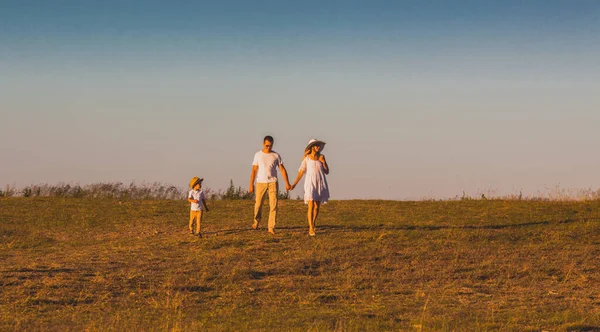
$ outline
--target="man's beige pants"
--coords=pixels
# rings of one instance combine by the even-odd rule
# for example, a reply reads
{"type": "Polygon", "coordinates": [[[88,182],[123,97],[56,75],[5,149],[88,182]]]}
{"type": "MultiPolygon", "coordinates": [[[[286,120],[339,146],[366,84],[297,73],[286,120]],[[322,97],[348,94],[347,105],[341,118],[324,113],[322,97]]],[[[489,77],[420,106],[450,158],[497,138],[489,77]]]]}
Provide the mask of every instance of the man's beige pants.
{"type": "Polygon", "coordinates": [[[193,211],[195,210],[190,210],[189,229],[191,232],[193,229],[193,223],[195,219],[196,221],[196,229],[195,233],[198,234],[200,233],[201,227],[202,214],[203,210],[193,211]]]}
{"type": "Polygon", "coordinates": [[[269,209],[268,228],[269,230],[273,230],[276,224],[277,204],[278,182],[272,182],[270,183],[256,183],[256,190],[255,188],[256,199],[254,211],[254,221],[258,224],[261,220],[262,216],[262,206],[265,195],[268,191],[269,200],[269,204],[270,210],[269,209]]]}

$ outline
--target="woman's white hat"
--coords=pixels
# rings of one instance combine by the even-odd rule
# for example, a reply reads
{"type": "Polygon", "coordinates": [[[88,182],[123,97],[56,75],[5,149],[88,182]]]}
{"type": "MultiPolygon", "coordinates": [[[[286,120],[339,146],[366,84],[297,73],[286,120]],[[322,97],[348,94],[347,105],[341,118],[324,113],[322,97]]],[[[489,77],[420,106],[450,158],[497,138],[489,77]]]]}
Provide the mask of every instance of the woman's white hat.
{"type": "Polygon", "coordinates": [[[310,150],[313,146],[318,145],[322,146],[321,147],[321,151],[323,150],[326,143],[322,141],[315,139],[311,139],[308,143],[308,144],[305,149],[305,151],[310,150]]]}

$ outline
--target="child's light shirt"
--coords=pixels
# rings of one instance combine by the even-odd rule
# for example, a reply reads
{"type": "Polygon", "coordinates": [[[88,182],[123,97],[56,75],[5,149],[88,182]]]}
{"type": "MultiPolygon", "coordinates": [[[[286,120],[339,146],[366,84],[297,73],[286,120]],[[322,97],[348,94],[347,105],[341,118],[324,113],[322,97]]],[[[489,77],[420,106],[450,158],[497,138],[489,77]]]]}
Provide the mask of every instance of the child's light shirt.
{"type": "Polygon", "coordinates": [[[198,203],[191,203],[191,210],[194,211],[198,211],[202,210],[202,200],[204,200],[205,196],[202,190],[190,190],[188,197],[190,199],[198,200],[198,203]]]}

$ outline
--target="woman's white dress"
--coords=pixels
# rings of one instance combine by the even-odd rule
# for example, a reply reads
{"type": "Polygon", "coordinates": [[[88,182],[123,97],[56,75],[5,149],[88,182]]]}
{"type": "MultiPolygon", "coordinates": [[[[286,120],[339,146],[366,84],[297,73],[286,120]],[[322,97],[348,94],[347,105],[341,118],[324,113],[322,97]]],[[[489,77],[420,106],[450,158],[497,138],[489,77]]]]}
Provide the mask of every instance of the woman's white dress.
{"type": "Polygon", "coordinates": [[[299,171],[304,171],[305,175],[304,190],[304,202],[306,203],[311,200],[314,201],[318,201],[322,203],[326,203],[330,196],[327,182],[324,170],[323,165],[319,160],[313,160],[308,156],[303,159],[299,171]]]}

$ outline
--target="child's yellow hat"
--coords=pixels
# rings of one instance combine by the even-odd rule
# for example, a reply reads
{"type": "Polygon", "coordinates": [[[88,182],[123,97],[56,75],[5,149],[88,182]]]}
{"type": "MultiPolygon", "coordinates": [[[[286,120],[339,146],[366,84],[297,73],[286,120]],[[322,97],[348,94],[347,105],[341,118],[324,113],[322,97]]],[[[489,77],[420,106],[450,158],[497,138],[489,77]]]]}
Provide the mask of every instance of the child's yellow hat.
{"type": "Polygon", "coordinates": [[[197,177],[193,177],[190,181],[190,187],[192,188],[198,183],[200,183],[204,180],[201,178],[197,177]]]}

